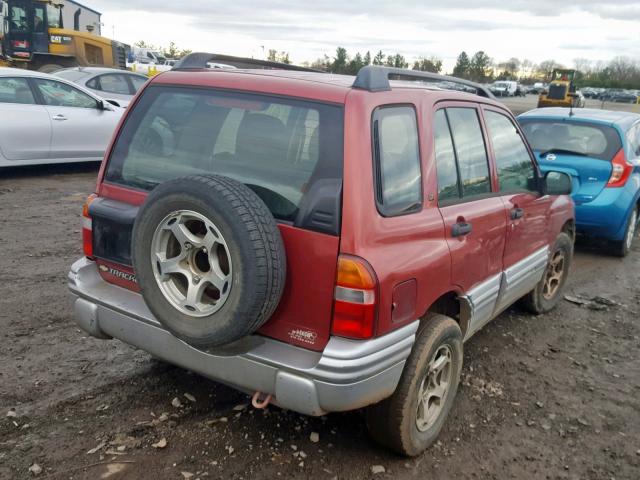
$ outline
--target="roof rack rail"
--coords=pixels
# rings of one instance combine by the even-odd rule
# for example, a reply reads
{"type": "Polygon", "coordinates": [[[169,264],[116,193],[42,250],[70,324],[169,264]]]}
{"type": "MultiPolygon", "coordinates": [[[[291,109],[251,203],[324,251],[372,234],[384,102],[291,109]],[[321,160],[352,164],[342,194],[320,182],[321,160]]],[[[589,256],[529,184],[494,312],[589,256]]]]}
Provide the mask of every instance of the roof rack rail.
{"type": "Polygon", "coordinates": [[[207,69],[209,63],[217,63],[223,65],[228,65],[232,67],[246,69],[273,69],[303,71],[316,72],[317,70],[294,65],[277,62],[218,54],[199,52],[186,55],[173,66],[172,70],[186,70],[207,69]]]}
{"type": "Polygon", "coordinates": [[[465,87],[474,89],[476,94],[483,97],[494,99],[495,97],[486,86],[470,81],[454,77],[428,72],[380,66],[373,66],[369,65],[360,69],[353,84],[353,88],[364,89],[372,92],[387,91],[391,90],[390,80],[419,81],[425,81],[433,83],[440,82],[447,82],[465,87]]]}

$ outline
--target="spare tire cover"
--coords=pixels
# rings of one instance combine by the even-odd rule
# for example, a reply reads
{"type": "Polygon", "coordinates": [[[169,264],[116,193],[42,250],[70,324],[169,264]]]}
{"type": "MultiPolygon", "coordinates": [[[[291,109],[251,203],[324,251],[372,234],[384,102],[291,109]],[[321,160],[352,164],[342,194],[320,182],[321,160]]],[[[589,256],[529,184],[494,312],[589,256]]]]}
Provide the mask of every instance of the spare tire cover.
{"type": "Polygon", "coordinates": [[[197,347],[217,346],[230,343],[254,332],[270,318],[279,303],[284,287],[286,271],[285,250],[278,227],[270,211],[261,199],[245,185],[227,177],[211,175],[183,177],[161,184],[150,193],[139,211],[134,224],[132,239],[132,256],[134,268],[145,303],[160,323],[175,336],[197,347]]]}

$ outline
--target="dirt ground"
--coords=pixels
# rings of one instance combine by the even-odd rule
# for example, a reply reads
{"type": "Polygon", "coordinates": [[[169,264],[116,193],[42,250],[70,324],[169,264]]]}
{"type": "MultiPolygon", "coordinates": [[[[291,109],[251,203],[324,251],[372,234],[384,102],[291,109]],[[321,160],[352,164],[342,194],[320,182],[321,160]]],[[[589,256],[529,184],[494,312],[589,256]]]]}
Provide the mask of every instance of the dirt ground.
{"type": "Polygon", "coordinates": [[[579,245],[567,293],[577,299],[605,298],[582,305],[563,300],[555,312],[535,318],[513,307],[466,344],[463,382],[453,410],[437,445],[415,460],[398,457],[375,445],[367,436],[361,411],[312,419],[273,407],[263,412],[251,409],[247,396],[190,373],[152,360],[149,355],[118,342],[90,339],[75,326],[65,278],[70,265],[81,254],[80,210],[84,197],[93,190],[96,165],[20,169],[0,172],[0,389],[0,479],[31,478],[40,467],[39,479],[140,479],[273,478],[356,479],[373,477],[372,466],[385,467],[375,478],[486,479],[639,479],[640,471],[640,241],[626,261],[604,255],[596,246],[579,245]]]}

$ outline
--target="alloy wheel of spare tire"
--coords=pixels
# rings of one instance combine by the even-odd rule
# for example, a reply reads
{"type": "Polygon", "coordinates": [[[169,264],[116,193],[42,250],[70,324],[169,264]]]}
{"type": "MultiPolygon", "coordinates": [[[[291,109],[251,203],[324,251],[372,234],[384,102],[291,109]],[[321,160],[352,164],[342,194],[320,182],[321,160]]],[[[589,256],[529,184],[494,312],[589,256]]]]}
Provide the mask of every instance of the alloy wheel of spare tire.
{"type": "Polygon", "coordinates": [[[243,184],[229,178],[213,175],[185,177],[163,183],[151,192],[137,215],[132,235],[132,257],[137,279],[145,302],[158,321],[175,336],[196,347],[215,347],[233,342],[254,332],[270,318],[279,303],[284,287],[286,264],[284,246],[275,220],[265,204],[254,192],[243,184]]]}

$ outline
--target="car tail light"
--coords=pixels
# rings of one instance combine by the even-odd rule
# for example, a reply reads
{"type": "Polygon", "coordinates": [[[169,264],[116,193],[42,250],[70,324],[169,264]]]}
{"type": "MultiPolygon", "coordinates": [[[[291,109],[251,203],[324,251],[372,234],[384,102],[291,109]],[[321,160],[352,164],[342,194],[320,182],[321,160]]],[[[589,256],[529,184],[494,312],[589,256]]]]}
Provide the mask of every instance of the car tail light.
{"type": "Polygon", "coordinates": [[[336,284],[335,289],[332,334],[350,338],[363,339],[370,338],[374,335],[377,312],[377,290],[378,284],[375,274],[366,261],[357,257],[341,255],[338,260],[336,284]]]}
{"type": "Polygon", "coordinates": [[[626,183],[633,169],[633,165],[629,164],[626,159],[624,149],[621,149],[615,156],[612,161],[612,173],[606,187],[623,187],[626,183]]]}
{"type": "Polygon", "coordinates": [[[28,49],[29,47],[29,42],[26,40],[13,40],[12,42],[12,46],[13,48],[17,48],[28,49]]]}
{"type": "Polygon", "coordinates": [[[92,221],[91,217],[89,213],[89,207],[92,202],[97,198],[97,195],[91,193],[83,205],[82,216],[82,229],[83,249],[84,255],[90,258],[93,257],[93,249],[92,226],[92,221]]]}

